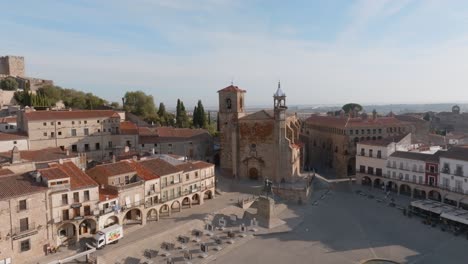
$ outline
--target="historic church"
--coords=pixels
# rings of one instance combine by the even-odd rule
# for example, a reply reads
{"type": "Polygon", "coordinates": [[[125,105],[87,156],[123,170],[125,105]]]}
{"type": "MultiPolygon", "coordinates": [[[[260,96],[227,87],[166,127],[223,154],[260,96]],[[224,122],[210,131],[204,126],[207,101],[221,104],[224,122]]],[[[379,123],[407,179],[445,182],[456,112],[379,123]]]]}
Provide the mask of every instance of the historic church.
{"type": "Polygon", "coordinates": [[[218,91],[219,97],[219,124],[221,153],[220,154],[220,164],[221,170],[235,178],[244,179],[261,180],[267,178],[277,183],[294,181],[300,173],[302,144],[299,142],[300,124],[296,114],[291,115],[287,113],[286,96],[278,82],[278,87],[273,97],[273,110],[263,110],[252,113],[245,113],[245,97],[246,91],[236,86],[232,85],[218,91]]]}

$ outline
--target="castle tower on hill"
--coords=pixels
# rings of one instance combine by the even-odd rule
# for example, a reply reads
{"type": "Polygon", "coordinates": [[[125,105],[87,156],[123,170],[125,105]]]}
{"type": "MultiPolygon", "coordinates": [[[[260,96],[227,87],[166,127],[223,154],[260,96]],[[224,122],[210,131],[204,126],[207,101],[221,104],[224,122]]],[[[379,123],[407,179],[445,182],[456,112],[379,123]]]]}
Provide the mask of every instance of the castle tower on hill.
{"type": "Polygon", "coordinates": [[[5,75],[17,77],[24,77],[25,75],[25,70],[24,57],[18,56],[4,56],[0,57],[0,75],[5,75]]]}
{"type": "Polygon", "coordinates": [[[244,104],[246,91],[236,86],[232,85],[218,91],[219,97],[219,123],[221,151],[220,160],[220,166],[223,172],[235,178],[240,179],[262,180],[267,178],[276,182],[284,182],[293,181],[300,171],[301,163],[301,145],[299,139],[300,124],[296,115],[287,115],[286,96],[278,82],[278,87],[273,97],[273,110],[262,110],[252,113],[245,113],[244,104]]]}

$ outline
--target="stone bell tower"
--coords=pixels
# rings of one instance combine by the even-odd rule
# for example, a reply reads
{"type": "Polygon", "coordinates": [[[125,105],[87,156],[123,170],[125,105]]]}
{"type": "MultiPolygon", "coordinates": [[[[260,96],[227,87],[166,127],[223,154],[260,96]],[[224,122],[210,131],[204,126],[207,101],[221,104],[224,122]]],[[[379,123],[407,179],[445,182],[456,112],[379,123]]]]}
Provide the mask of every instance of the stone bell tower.
{"type": "Polygon", "coordinates": [[[281,182],[281,180],[287,178],[287,175],[284,174],[288,172],[285,170],[287,159],[283,159],[283,155],[287,150],[282,148],[285,148],[288,146],[286,138],[286,112],[287,108],[286,103],[286,95],[281,88],[280,82],[278,82],[278,88],[273,96],[274,102],[274,109],[275,125],[274,125],[276,156],[276,174],[273,179],[274,182],[281,182]]]}
{"type": "Polygon", "coordinates": [[[238,173],[239,169],[239,138],[238,119],[245,115],[244,108],[244,95],[247,92],[232,84],[231,85],[218,91],[219,97],[219,112],[218,123],[220,135],[220,167],[224,172],[229,173],[234,177],[239,177],[238,173]]]}

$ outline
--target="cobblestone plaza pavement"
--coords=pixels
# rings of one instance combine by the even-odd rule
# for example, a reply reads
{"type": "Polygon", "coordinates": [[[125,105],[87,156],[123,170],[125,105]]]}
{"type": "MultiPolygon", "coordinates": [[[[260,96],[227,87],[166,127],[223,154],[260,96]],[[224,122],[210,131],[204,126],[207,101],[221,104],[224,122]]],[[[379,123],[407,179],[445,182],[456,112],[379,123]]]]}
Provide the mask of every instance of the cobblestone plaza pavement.
{"type": "MultiPolygon", "coordinates": [[[[360,186],[346,182],[333,185],[330,190],[322,183],[317,181],[310,201],[302,206],[291,205],[279,215],[287,224],[266,232],[260,229],[257,235],[244,238],[237,237],[234,245],[223,244],[220,252],[214,251],[212,246],[207,259],[200,259],[198,252],[190,263],[321,263],[361,263],[365,260],[378,258],[392,260],[401,263],[468,263],[464,250],[468,245],[465,235],[456,237],[451,233],[441,231],[439,227],[432,227],[422,224],[422,219],[417,217],[407,218],[398,208],[388,206],[382,191],[360,186]],[[364,194],[358,194],[356,190],[362,190],[364,194]]],[[[147,248],[160,249],[160,244],[164,241],[174,240],[179,235],[187,235],[192,228],[202,229],[204,219],[207,214],[235,204],[237,198],[245,194],[234,192],[238,188],[233,188],[228,192],[198,208],[193,208],[157,223],[143,227],[136,226],[119,244],[109,246],[97,253],[105,263],[139,263],[137,259],[144,261],[143,253],[147,248]]],[[[401,196],[393,196],[399,206],[407,206],[410,201],[409,197],[401,196]]],[[[166,258],[158,257],[152,263],[166,263],[166,258]]],[[[172,252],[173,257],[178,256],[175,260],[181,260],[177,250],[172,252]]],[[[201,241],[212,242],[210,237],[204,236],[201,241]]],[[[195,243],[191,243],[188,247],[195,248],[195,243]]]]}
{"type": "MultiPolygon", "coordinates": [[[[403,215],[401,210],[394,207],[389,207],[386,202],[378,202],[385,196],[381,191],[365,188],[347,183],[342,183],[334,187],[326,196],[324,190],[317,190],[312,197],[312,202],[316,201],[316,205],[308,204],[297,210],[304,216],[303,222],[290,232],[261,236],[256,237],[235,250],[218,257],[214,263],[224,263],[228,264],[245,263],[360,263],[364,260],[379,258],[392,260],[402,263],[468,263],[468,258],[465,252],[468,245],[468,241],[464,235],[456,237],[451,233],[443,232],[437,227],[432,227],[422,224],[421,218],[415,217],[409,218],[403,215]],[[366,193],[371,193],[376,197],[372,198],[357,194],[355,190],[362,190],[366,193]]],[[[395,197],[397,204],[406,205],[410,202],[409,198],[403,197],[395,197]]]]}

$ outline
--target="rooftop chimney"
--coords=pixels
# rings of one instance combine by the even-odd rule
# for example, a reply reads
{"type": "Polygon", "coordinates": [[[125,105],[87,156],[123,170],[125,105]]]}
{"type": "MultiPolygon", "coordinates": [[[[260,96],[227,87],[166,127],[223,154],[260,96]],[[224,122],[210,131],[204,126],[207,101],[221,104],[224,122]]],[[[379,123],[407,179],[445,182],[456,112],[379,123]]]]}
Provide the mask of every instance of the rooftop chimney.
{"type": "Polygon", "coordinates": [[[12,164],[16,163],[20,163],[21,161],[21,157],[20,152],[17,146],[14,146],[12,150],[11,158],[11,162],[12,164]]]}

